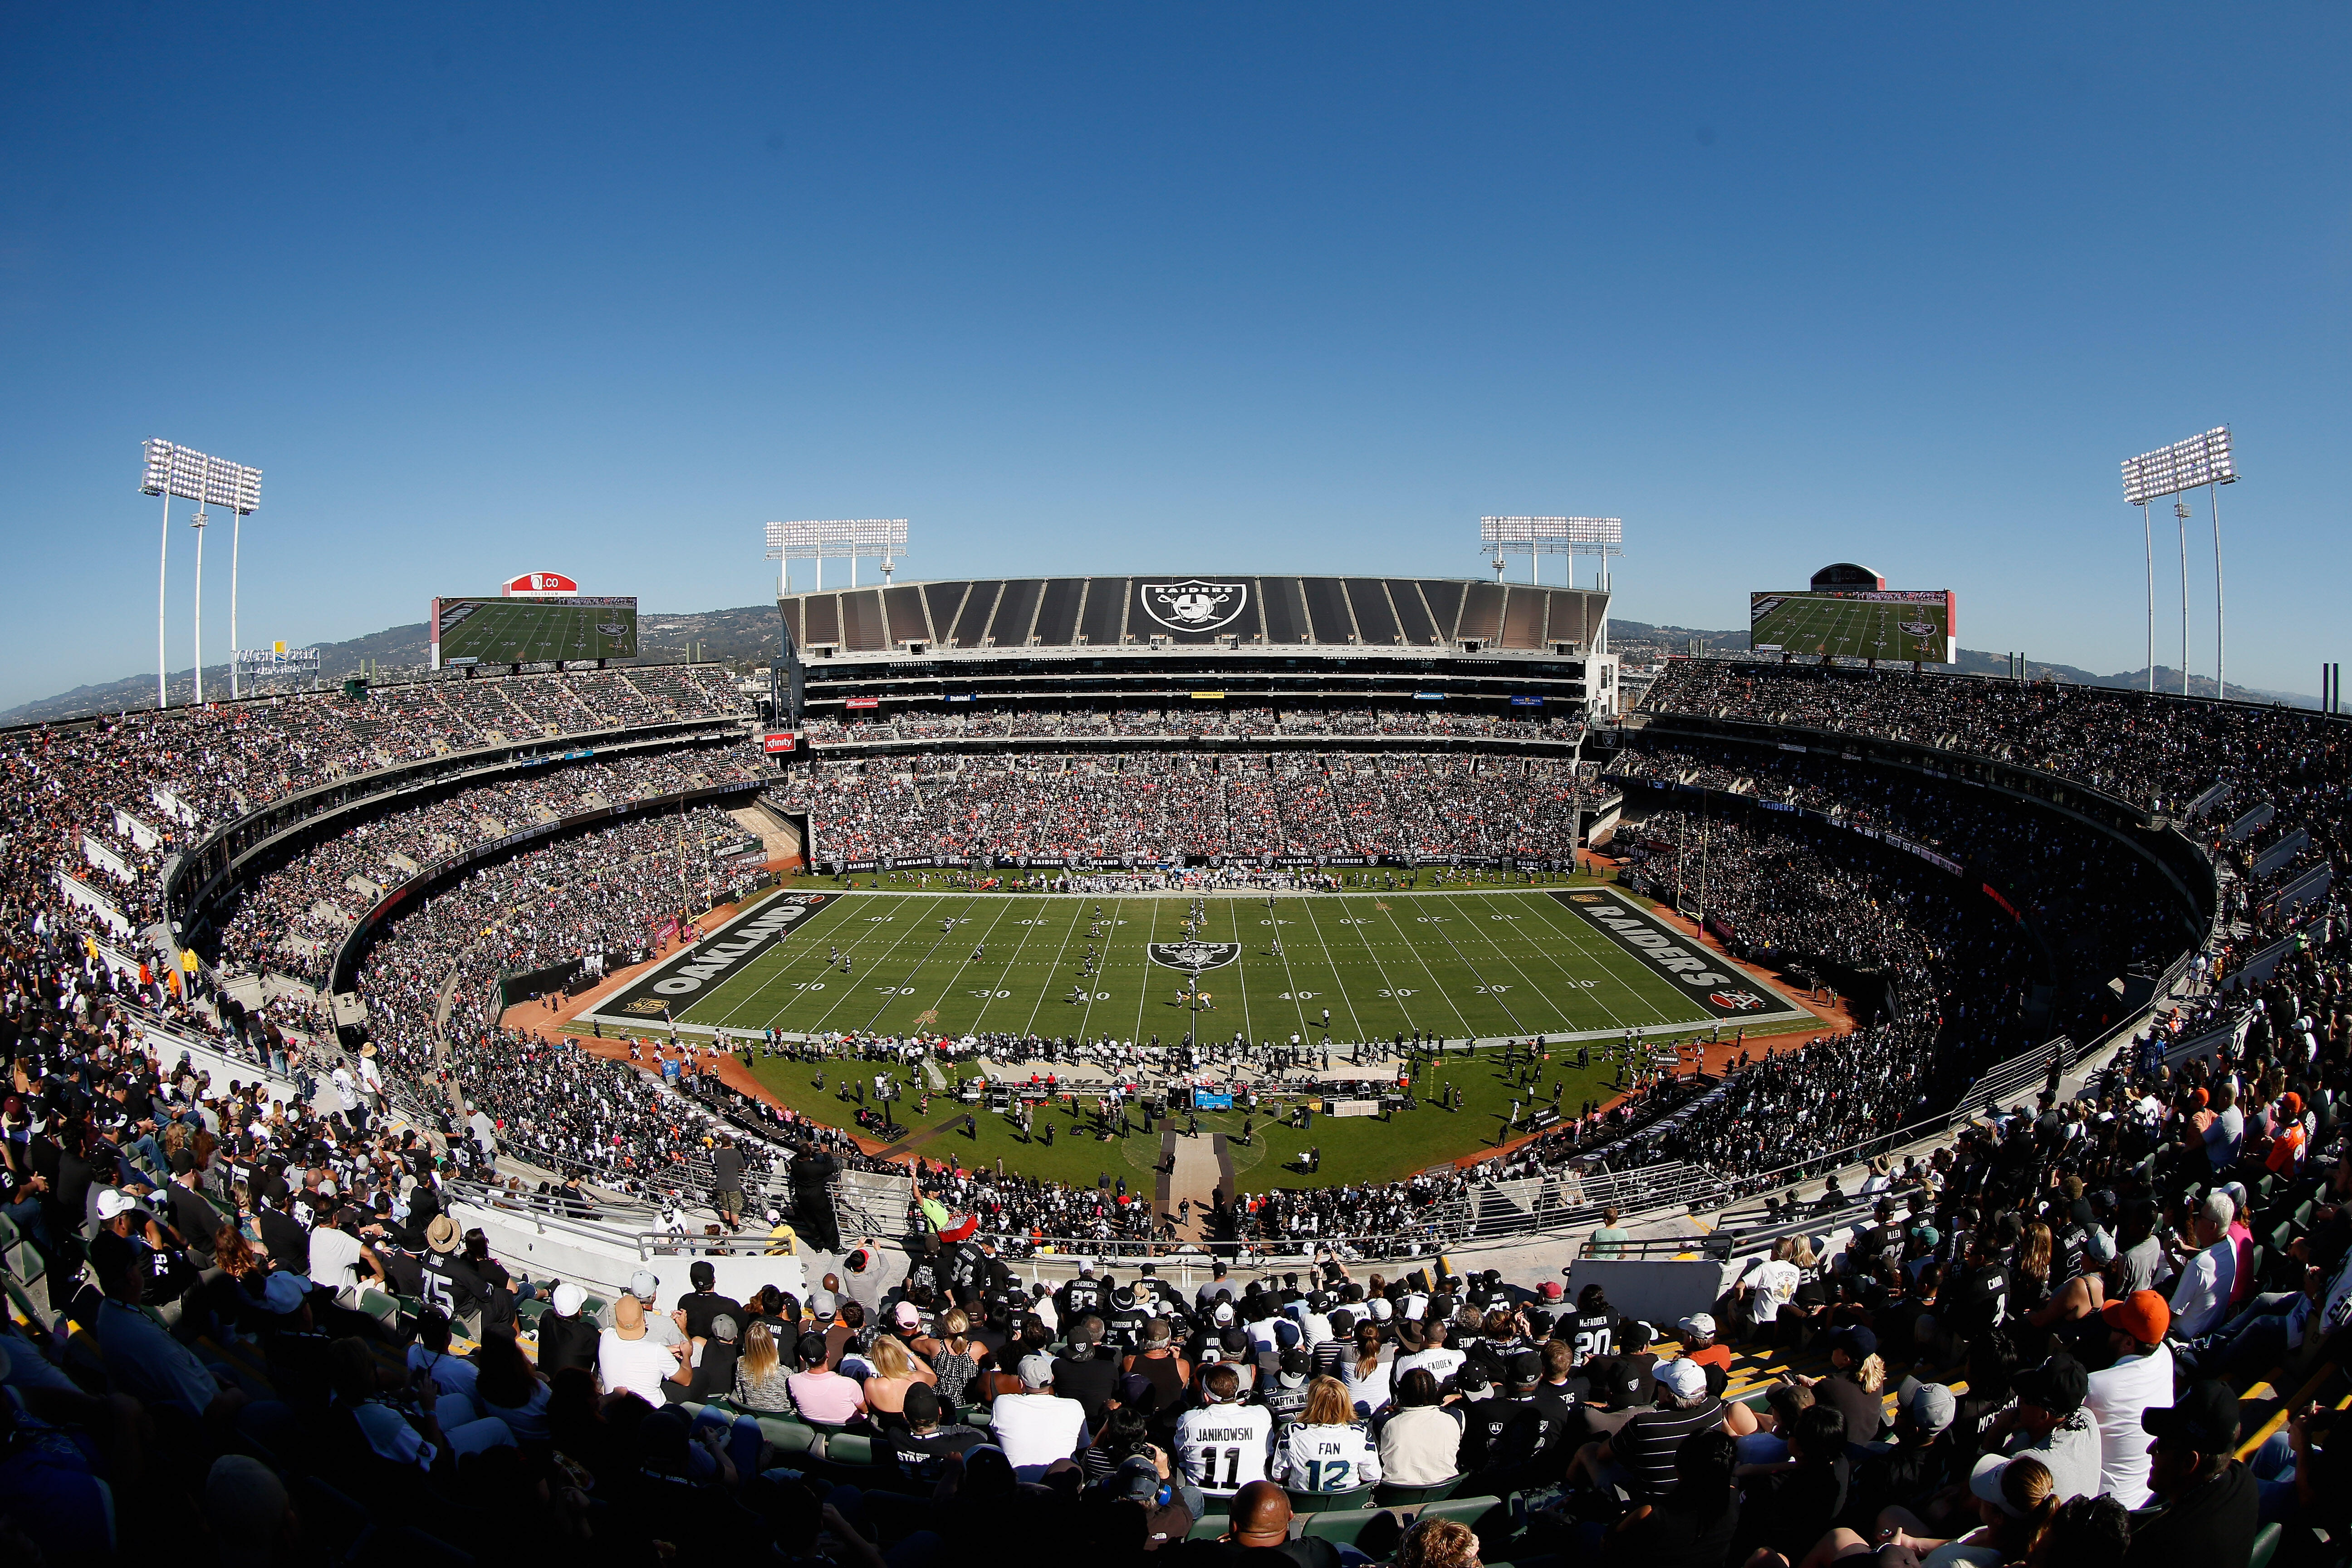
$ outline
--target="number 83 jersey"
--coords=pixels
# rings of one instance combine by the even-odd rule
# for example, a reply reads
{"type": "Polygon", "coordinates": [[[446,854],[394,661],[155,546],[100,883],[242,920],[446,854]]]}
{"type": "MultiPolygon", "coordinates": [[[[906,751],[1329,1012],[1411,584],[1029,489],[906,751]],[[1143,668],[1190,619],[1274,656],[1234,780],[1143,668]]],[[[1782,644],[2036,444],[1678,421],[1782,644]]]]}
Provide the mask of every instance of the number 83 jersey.
{"type": "Polygon", "coordinates": [[[1381,1471],[1377,1447],[1361,1426],[1294,1426],[1286,1428],[1276,1440],[1271,1479],[1293,1490],[1320,1493],[1343,1492],[1379,1483],[1381,1471]]]}

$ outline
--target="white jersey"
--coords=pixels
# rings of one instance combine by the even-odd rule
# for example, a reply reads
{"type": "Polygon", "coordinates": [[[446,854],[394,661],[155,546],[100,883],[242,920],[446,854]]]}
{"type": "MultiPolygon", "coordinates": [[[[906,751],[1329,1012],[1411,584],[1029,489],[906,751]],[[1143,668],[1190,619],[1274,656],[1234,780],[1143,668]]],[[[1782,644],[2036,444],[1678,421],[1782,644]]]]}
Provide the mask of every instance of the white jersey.
{"type": "Polygon", "coordinates": [[[1210,1496],[1229,1496],[1251,1482],[1266,1479],[1266,1466],[1274,1424],[1273,1415],[1261,1406],[1228,1404],[1185,1411],[1178,1421],[1175,1438],[1178,1463],[1184,1479],[1210,1496]]]}
{"type": "Polygon", "coordinates": [[[1272,1479],[1292,1490],[1320,1493],[1343,1492],[1379,1483],[1381,1475],[1377,1447],[1363,1426],[1297,1426],[1286,1427],[1275,1449],[1272,1479]]]}

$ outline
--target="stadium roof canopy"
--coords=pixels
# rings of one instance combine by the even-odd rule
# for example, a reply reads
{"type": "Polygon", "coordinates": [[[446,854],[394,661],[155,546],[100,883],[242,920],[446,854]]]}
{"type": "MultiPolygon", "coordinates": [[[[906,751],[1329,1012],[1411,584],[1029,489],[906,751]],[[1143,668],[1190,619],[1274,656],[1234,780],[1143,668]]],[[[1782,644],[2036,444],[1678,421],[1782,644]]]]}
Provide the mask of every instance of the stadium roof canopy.
{"type": "Polygon", "coordinates": [[[1605,626],[1609,595],[1604,591],[1443,578],[1173,574],[1155,575],[963,579],[786,595],[779,600],[784,625],[797,646],[853,653],[978,649],[1181,647],[1467,647],[1583,652],[1591,648],[1605,626]]]}

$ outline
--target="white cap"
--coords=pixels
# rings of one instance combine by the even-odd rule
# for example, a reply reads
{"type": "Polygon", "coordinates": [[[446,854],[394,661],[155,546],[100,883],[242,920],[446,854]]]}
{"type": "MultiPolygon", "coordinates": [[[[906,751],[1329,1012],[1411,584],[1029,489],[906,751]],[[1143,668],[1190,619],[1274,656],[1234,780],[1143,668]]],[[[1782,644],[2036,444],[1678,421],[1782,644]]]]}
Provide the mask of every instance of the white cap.
{"type": "Polygon", "coordinates": [[[657,1277],[650,1270],[639,1269],[632,1275],[629,1284],[629,1292],[646,1302],[651,1303],[657,1294],[659,1283],[657,1277]]]}
{"type": "Polygon", "coordinates": [[[1077,1265],[1078,1271],[1083,1275],[1090,1275],[1095,1271],[1096,1266],[1095,1261],[1089,1258],[1079,1259],[1077,1265]]]}
{"type": "Polygon", "coordinates": [[[551,1304],[554,1310],[562,1315],[576,1315],[584,1305],[585,1294],[580,1286],[568,1282],[557,1284],[551,1294],[551,1304]]]}
{"type": "Polygon", "coordinates": [[[98,1215],[103,1221],[111,1219],[137,1206],[135,1200],[118,1189],[107,1188],[100,1194],[97,1204],[98,1215]]]}
{"type": "Polygon", "coordinates": [[[1660,1363],[1655,1370],[1655,1380],[1678,1398],[1693,1398],[1705,1392],[1706,1384],[1704,1370],[1685,1357],[1660,1363]]]}

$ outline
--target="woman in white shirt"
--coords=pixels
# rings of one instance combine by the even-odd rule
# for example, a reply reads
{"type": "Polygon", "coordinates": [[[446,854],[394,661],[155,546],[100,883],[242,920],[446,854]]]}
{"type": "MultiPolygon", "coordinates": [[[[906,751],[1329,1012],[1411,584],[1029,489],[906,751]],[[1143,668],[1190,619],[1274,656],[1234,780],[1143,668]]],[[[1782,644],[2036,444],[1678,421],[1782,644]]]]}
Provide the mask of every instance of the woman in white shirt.
{"type": "Polygon", "coordinates": [[[1342,1353],[1339,1364],[1339,1378],[1351,1400],[1361,1408],[1367,1417],[1380,1414],[1391,1401],[1391,1376],[1392,1352],[1382,1346],[1377,1323],[1366,1321],[1355,1325],[1353,1353],[1342,1353]]]}
{"type": "Polygon", "coordinates": [[[1379,1483],[1381,1474],[1379,1450],[1363,1425],[1356,1421],[1349,1388],[1342,1381],[1327,1376],[1315,1378],[1308,1385],[1308,1399],[1300,1421],[1285,1429],[1276,1441],[1269,1478],[1293,1490],[1321,1493],[1347,1492],[1379,1483]]]}

